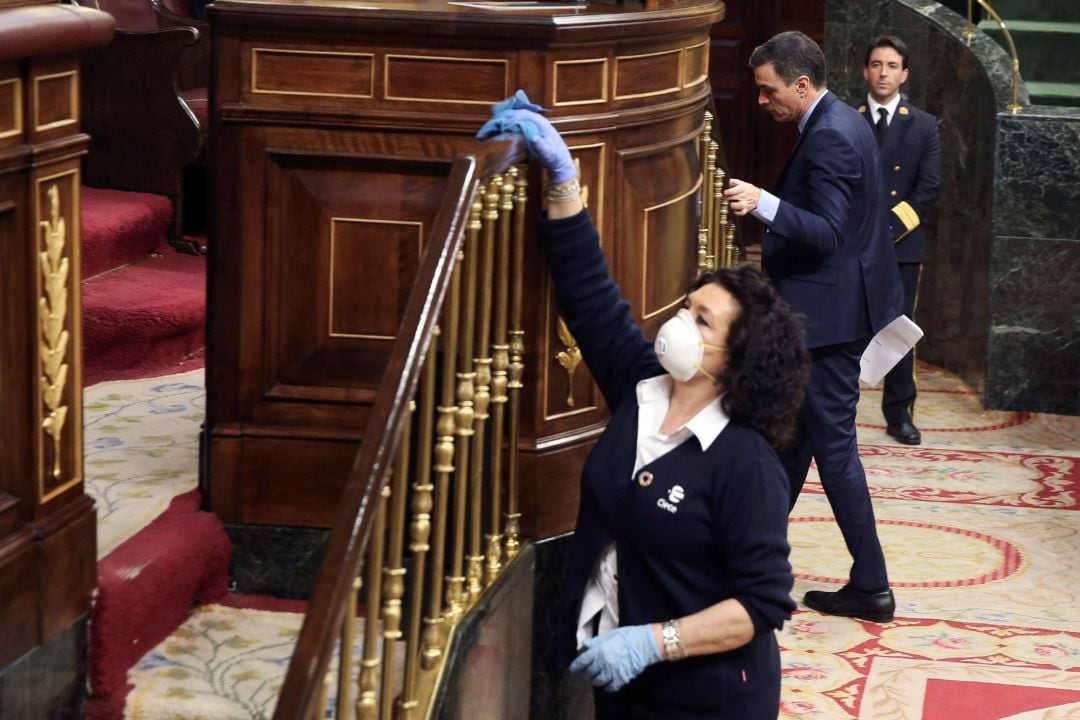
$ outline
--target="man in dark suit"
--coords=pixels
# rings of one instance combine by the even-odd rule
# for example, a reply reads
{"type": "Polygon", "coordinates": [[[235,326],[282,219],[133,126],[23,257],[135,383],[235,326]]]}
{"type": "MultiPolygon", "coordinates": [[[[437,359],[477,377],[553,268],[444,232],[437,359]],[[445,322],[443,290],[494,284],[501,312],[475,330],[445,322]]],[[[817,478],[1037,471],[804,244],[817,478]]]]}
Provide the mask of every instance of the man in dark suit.
{"type": "MultiPolygon", "coordinates": [[[[916,302],[918,282],[926,244],[925,217],[937,199],[940,182],[940,140],[936,118],[912,105],[901,97],[900,88],[908,79],[908,48],[899,37],[884,35],[874,40],[867,49],[864,65],[864,75],[868,89],[867,102],[857,109],[872,126],[878,139],[884,174],[885,203],[890,209],[888,219],[904,292],[904,312],[909,318],[913,317],[916,302]]],[[[885,377],[882,405],[888,434],[904,444],[917,445],[921,443],[921,434],[912,421],[917,391],[912,350],[885,377]]]]}
{"type": "Polygon", "coordinates": [[[860,357],[874,334],[901,314],[901,290],[884,211],[880,158],[872,131],[853,109],[844,104],[826,87],[825,60],[820,47],[805,34],[786,31],[755,49],[750,59],[759,93],[758,102],[777,122],[797,122],[801,135],[772,193],[735,178],[724,193],[736,215],[752,214],[767,225],[763,240],[763,266],[785,300],[807,317],[807,343],[812,353],[812,368],[797,439],[782,455],[791,483],[791,504],[797,500],[813,457],[823,486],[853,560],[848,583],[837,592],[812,591],[805,594],[804,604],[821,612],[882,622],[892,621],[895,609],[864,471],[858,453],[855,420],[859,391],[860,357]]]}

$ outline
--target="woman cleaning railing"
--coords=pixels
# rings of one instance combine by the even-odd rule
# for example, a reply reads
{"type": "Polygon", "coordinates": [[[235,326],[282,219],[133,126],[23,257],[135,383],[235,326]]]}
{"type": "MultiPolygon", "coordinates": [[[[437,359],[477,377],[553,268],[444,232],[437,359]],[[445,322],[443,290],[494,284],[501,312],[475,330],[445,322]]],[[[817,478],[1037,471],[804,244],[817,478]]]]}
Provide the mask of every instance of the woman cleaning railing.
{"type": "Polygon", "coordinates": [[[517,141],[487,143],[455,162],[411,292],[366,433],[343,495],[327,552],[276,709],[274,718],[323,718],[335,683],[335,717],[408,718],[425,716],[455,625],[518,552],[517,425],[522,372],[521,282],[526,183],[524,171],[513,164],[524,155],[517,141]],[[363,622],[363,648],[358,680],[354,680],[351,658],[356,622],[363,622]],[[357,617],[359,593],[364,595],[362,619],[357,617]],[[335,653],[338,659],[336,672],[330,670],[335,653]]]}

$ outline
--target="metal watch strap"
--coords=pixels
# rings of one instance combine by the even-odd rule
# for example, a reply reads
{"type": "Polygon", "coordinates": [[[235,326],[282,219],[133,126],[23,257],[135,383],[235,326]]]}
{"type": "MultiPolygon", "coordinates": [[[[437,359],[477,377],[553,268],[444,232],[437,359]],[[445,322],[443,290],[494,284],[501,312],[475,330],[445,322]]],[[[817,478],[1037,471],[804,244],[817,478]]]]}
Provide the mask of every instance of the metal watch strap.
{"type": "Polygon", "coordinates": [[[677,661],[686,657],[686,651],[681,640],[679,621],[676,619],[666,621],[662,625],[662,636],[665,653],[669,661],[677,661]]]}

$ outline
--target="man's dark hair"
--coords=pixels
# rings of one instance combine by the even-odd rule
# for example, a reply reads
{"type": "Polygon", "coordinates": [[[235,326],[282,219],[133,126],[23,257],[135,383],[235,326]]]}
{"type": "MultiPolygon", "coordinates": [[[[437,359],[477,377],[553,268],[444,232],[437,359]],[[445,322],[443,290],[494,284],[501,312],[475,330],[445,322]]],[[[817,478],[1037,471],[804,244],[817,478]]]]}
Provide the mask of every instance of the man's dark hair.
{"type": "Polygon", "coordinates": [[[827,87],[825,58],[821,47],[807,35],[796,31],[789,31],[778,34],[754,49],[750,57],[749,66],[755,69],[771,62],[777,74],[788,86],[802,75],[807,76],[814,87],[820,89],[827,87]]]}
{"type": "Polygon", "coordinates": [[[869,45],[866,51],[864,61],[864,67],[868,67],[872,53],[875,49],[886,47],[894,49],[902,58],[902,69],[908,69],[908,59],[909,51],[907,46],[902,39],[893,35],[882,35],[873,40],[869,45]]]}
{"type": "Polygon", "coordinates": [[[727,362],[716,381],[723,389],[721,405],[732,421],[756,430],[776,449],[788,445],[794,436],[806,385],[809,377],[810,357],[805,345],[805,321],[779,295],[765,274],[753,265],[746,264],[733,268],[721,268],[703,273],[690,287],[689,293],[712,282],[729,291],[741,309],[730,325],[726,342],[727,362]]]}

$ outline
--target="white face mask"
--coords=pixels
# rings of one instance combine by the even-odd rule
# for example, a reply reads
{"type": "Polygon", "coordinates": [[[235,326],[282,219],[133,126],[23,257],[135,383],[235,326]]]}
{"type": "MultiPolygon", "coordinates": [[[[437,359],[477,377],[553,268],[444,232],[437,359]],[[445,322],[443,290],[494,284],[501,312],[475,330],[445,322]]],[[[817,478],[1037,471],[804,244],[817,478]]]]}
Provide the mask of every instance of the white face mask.
{"type": "Polygon", "coordinates": [[[654,346],[657,357],[661,365],[676,381],[687,382],[699,371],[715,383],[716,378],[701,366],[706,346],[715,349],[724,349],[719,346],[705,343],[689,310],[684,308],[662,325],[657,335],[654,346]]]}

